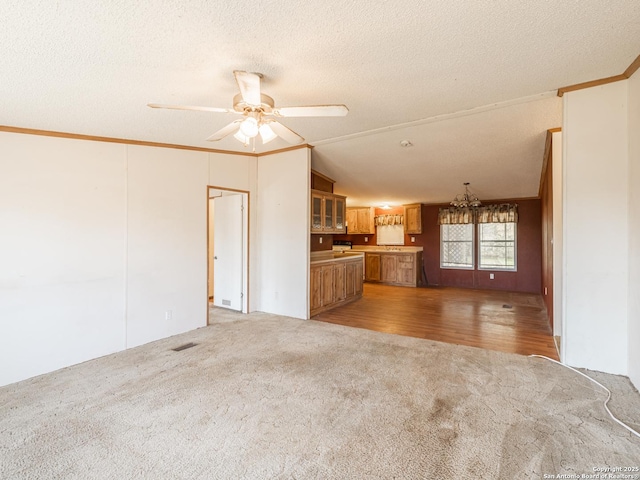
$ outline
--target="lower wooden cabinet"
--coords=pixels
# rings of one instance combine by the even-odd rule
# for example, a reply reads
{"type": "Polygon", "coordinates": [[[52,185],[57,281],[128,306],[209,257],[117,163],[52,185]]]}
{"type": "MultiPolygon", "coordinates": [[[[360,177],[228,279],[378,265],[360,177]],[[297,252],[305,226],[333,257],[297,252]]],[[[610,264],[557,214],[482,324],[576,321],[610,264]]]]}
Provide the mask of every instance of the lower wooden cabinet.
{"type": "Polygon", "coordinates": [[[365,253],[365,280],[371,282],[376,282],[404,286],[410,286],[415,287],[422,284],[422,252],[383,252],[379,253],[365,253]]]}
{"type": "Polygon", "coordinates": [[[310,270],[310,315],[312,316],[361,297],[363,289],[363,263],[361,257],[348,260],[337,260],[333,262],[327,262],[317,265],[311,265],[310,270]]]}
{"type": "Polygon", "coordinates": [[[380,254],[374,253],[365,253],[365,281],[381,281],[381,258],[380,254]]]}

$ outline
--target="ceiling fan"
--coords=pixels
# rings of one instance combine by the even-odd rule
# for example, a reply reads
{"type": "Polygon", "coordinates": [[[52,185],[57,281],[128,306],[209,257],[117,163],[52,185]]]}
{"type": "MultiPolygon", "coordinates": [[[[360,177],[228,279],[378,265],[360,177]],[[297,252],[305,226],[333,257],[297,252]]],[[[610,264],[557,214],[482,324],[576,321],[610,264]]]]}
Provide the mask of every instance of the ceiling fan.
{"type": "Polygon", "coordinates": [[[226,108],[161,104],[149,103],[148,107],[223,113],[230,113],[239,114],[243,117],[235,120],[206,139],[208,141],[218,141],[233,133],[236,139],[247,145],[253,140],[255,149],[255,139],[259,134],[263,145],[278,137],[291,144],[299,144],[304,142],[304,138],[276,120],[274,118],[287,117],[337,116],[347,116],[348,110],[345,105],[322,105],[287,107],[276,108],[273,98],[261,92],[261,82],[262,74],[242,71],[233,71],[240,91],[233,99],[233,108],[226,108]]]}

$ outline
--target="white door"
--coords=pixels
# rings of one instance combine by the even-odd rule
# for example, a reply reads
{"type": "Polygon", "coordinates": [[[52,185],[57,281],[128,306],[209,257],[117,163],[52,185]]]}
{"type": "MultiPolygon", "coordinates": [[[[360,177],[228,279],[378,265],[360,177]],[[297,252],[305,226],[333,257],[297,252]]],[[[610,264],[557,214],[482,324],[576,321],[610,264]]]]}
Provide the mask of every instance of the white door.
{"type": "Polygon", "coordinates": [[[235,310],[242,311],[243,265],[243,194],[234,194],[214,198],[214,250],[213,254],[214,270],[214,305],[235,310]]]}

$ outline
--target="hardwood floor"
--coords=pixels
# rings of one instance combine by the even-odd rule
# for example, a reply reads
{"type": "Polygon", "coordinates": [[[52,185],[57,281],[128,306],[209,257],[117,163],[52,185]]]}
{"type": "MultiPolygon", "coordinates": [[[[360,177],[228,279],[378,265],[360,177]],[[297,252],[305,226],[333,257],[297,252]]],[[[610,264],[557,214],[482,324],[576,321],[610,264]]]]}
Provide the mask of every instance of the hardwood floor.
{"type": "Polygon", "coordinates": [[[539,295],[522,293],[442,287],[418,288],[398,287],[365,283],[363,298],[349,304],[314,316],[313,320],[402,335],[525,355],[538,354],[559,360],[542,299],[539,295]]]}

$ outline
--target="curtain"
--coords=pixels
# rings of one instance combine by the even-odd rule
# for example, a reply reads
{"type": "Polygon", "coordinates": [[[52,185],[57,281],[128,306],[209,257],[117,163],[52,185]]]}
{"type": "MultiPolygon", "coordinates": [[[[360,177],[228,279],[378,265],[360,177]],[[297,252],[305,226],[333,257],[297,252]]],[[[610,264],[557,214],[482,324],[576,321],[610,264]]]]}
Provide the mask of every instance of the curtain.
{"type": "Polygon", "coordinates": [[[440,208],[438,218],[438,225],[449,224],[462,224],[475,223],[475,211],[471,208],[465,208],[450,207],[446,208],[440,208]]]}
{"type": "Polygon", "coordinates": [[[468,207],[464,208],[452,207],[440,208],[438,218],[438,225],[450,224],[487,223],[505,223],[518,222],[518,215],[517,204],[498,204],[482,206],[476,209],[468,207]]]}
{"type": "Polygon", "coordinates": [[[507,223],[518,222],[518,213],[517,204],[497,204],[495,205],[489,205],[478,208],[477,215],[477,223],[507,223]]]}
{"type": "Polygon", "coordinates": [[[399,214],[394,215],[393,213],[389,215],[379,215],[374,218],[374,222],[376,226],[398,225],[402,225],[404,222],[404,216],[399,214]]]}

